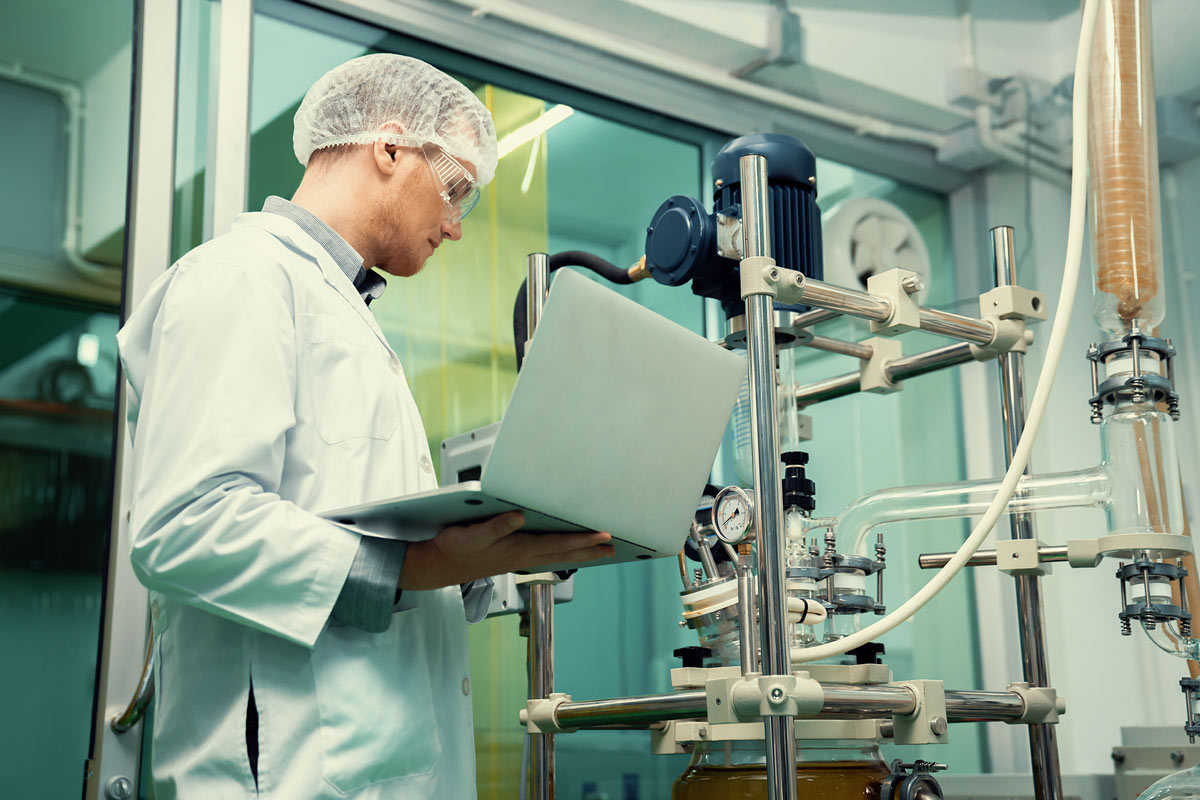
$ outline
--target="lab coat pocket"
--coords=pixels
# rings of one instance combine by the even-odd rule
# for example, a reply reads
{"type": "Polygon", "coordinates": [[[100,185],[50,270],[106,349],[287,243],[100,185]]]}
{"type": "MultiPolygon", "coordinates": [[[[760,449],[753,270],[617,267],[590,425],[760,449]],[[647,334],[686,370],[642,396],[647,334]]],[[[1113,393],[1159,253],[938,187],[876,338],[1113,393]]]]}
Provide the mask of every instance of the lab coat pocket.
{"type": "Polygon", "coordinates": [[[377,783],[430,773],[442,753],[434,717],[428,661],[423,640],[420,608],[394,614],[389,630],[378,635],[347,627],[326,629],[311,656],[320,718],[320,732],[324,754],[323,775],[328,782],[344,794],[377,783]]]}
{"type": "Polygon", "coordinates": [[[398,425],[399,401],[394,378],[382,348],[371,332],[358,330],[355,322],[348,322],[331,315],[304,315],[302,320],[306,350],[305,358],[309,371],[302,390],[310,393],[316,428],[322,440],[330,444],[361,438],[389,439],[398,425]]]}

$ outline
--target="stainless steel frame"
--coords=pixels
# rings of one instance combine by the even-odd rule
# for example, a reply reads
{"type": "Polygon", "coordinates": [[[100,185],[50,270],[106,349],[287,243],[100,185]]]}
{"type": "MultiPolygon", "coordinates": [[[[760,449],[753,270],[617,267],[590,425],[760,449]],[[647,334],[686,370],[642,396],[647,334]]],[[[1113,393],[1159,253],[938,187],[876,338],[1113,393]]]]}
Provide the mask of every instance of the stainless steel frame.
{"type": "MultiPolygon", "coordinates": [[[[546,698],[554,691],[554,609],[553,586],[544,582],[530,585],[529,638],[529,662],[531,681],[531,698],[546,698]]],[[[553,734],[533,735],[531,747],[532,800],[551,800],[555,795],[555,755],[553,734]]],[[[540,320],[549,287],[550,276],[548,255],[544,253],[530,253],[527,258],[527,332],[531,339],[540,320]]]]}
{"type": "MultiPolygon", "coordinates": [[[[744,296],[746,308],[748,358],[759,580],[759,636],[762,673],[787,676],[791,674],[784,586],[782,495],[779,474],[778,432],[773,294],[752,294],[744,296]]],[[[744,243],[742,269],[755,269],[754,260],[771,257],[767,159],[757,155],[746,155],[740,159],[744,243]]],[[[795,733],[791,718],[785,716],[764,718],[769,800],[796,800],[795,761],[795,733]]]]}
{"type": "MultiPolygon", "coordinates": [[[[885,297],[808,278],[798,285],[801,302],[823,309],[880,323],[886,322],[892,314],[891,302],[885,297]]],[[[920,330],[981,345],[990,344],[995,335],[995,328],[990,321],[927,308],[921,306],[919,324],[920,330]]]]}
{"type": "MultiPolygon", "coordinates": [[[[1015,576],[1017,597],[1018,619],[1024,678],[1031,686],[1050,687],[1044,620],[1039,577],[1032,575],[1015,576]]],[[[1009,352],[999,357],[1005,456],[1006,467],[1011,461],[1025,424],[1023,353],[1009,352]]],[[[1061,800],[1063,796],[1055,725],[1029,725],[1029,735],[1033,781],[1036,800],[1061,800]]],[[[990,230],[996,287],[1016,284],[1016,269],[1012,227],[1000,226],[990,230]]],[[[1012,514],[1010,518],[1011,539],[1036,539],[1033,517],[1028,514],[1012,514]]],[[[1032,467],[1026,464],[1025,475],[1032,475],[1032,467]]]]}
{"type": "MultiPolygon", "coordinates": [[[[702,688],[653,695],[562,703],[554,716],[561,727],[571,729],[649,727],[664,721],[688,719],[705,719],[707,712],[706,692],[702,688]]],[[[816,719],[885,719],[914,712],[918,699],[911,690],[902,686],[875,686],[823,684],[824,703],[816,719]]],[[[945,690],[947,716],[950,722],[1016,721],[1024,713],[1025,703],[1019,694],[1009,691],[998,692],[945,690]]]]}
{"type": "MultiPolygon", "coordinates": [[[[897,359],[889,363],[885,370],[890,381],[897,382],[920,376],[975,360],[969,344],[960,343],[897,359]]],[[[855,372],[833,377],[798,387],[795,391],[797,402],[803,407],[849,395],[861,391],[861,373],[855,372]]]]}
{"type": "MultiPolygon", "coordinates": [[[[133,104],[129,169],[126,267],[123,294],[124,314],[137,305],[153,281],[170,262],[174,180],[179,12],[178,0],[139,0],[135,7],[133,104]]],[[[132,454],[125,421],[128,398],[124,382],[119,382],[116,414],[113,511],[94,730],[84,794],[86,800],[115,797],[123,787],[136,796],[141,757],[140,725],[134,725],[121,734],[110,725],[128,709],[131,698],[138,697],[149,627],[147,592],[136,579],[131,566],[128,522],[131,499],[130,463],[132,454]]]]}

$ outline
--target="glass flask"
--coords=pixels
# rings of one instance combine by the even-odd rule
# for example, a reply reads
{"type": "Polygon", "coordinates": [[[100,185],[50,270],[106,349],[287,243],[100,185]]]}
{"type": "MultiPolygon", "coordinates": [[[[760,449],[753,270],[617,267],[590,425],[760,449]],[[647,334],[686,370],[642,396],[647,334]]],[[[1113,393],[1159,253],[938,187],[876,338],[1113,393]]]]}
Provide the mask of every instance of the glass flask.
{"type": "Polygon", "coordinates": [[[1200,765],[1171,774],[1151,785],[1139,796],[1137,800],[1195,800],[1200,797],[1200,765]]]}
{"type": "MultiPolygon", "coordinates": [[[[798,795],[806,800],[878,800],[882,781],[891,773],[875,742],[852,740],[810,740],[797,743],[797,778],[798,795]]],[[[689,766],[673,785],[672,800],[768,800],[768,787],[764,743],[760,740],[727,742],[697,742],[689,766]]]]}

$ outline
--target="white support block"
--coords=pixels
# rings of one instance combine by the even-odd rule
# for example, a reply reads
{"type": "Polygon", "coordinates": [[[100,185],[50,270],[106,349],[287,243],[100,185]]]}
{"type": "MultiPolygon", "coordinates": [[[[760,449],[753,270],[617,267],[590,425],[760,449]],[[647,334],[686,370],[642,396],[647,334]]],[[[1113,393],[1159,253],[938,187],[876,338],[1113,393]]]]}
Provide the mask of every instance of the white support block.
{"type": "Polygon", "coordinates": [[[1068,562],[1072,568],[1095,568],[1100,562],[1102,558],[1098,539],[1083,539],[1081,540],[1070,540],[1066,542],[1068,558],[1068,562]]]}
{"type": "Polygon", "coordinates": [[[887,297],[891,305],[891,313],[888,319],[882,323],[871,321],[870,326],[871,332],[885,336],[892,336],[920,328],[920,307],[918,301],[918,294],[920,283],[918,273],[897,268],[869,276],[867,283],[867,289],[870,294],[887,297]]]}
{"type": "Polygon", "coordinates": [[[571,700],[571,696],[564,693],[552,693],[549,697],[542,699],[528,699],[525,709],[521,710],[519,717],[529,734],[554,734],[566,732],[570,732],[560,726],[557,720],[557,710],[562,704],[571,700]]]}
{"type": "Polygon", "coordinates": [[[1052,565],[1040,563],[1039,556],[1040,542],[1036,539],[1008,539],[997,542],[996,550],[997,566],[999,570],[1014,576],[1023,575],[1044,576],[1050,574],[1052,565]]]}
{"type": "Polygon", "coordinates": [[[1009,724],[1057,724],[1060,715],[1066,712],[1065,699],[1058,697],[1055,689],[1048,687],[1031,687],[1028,683],[1022,682],[1009,684],[1008,689],[1020,695],[1025,704],[1024,713],[1018,718],[1008,721],[1009,724]]]}
{"type": "Polygon", "coordinates": [[[739,265],[740,290],[742,299],[755,295],[767,295],[776,296],[778,284],[782,274],[790,271],[779,268],[773,258],[762,256],[742,258],[739,265]]]}
{"type": "Polygon", "coordinates": [[[1043,321],[1048,319],[1044,294],[1019,286],[1009,285],[995,288],[981,295],[979,301],[981,318],[994,316],[1000,319],[1017,319],[1031,321],[1043,321]]]}
{"type": "Polygon", "coordinates": [[[898,744],[943,744],[948,742],[948,720],[943,682],[930,680],[917,680],[895,684],[910,688],[917,697],[917,708],[910,714],[893,716],[894,741],[898,744]]]}
{"type": "Polygon", "coordinates": [[[887,375],[887,367],[890,362],[900,358],[903,354],[901,341],[876,336],[861,343],[872,347],[872,355],[870,359],[860,359],[860,389],[864,391],[884,394],[898,391],[904,387],[902,383],[892,382],[887,375]]]}

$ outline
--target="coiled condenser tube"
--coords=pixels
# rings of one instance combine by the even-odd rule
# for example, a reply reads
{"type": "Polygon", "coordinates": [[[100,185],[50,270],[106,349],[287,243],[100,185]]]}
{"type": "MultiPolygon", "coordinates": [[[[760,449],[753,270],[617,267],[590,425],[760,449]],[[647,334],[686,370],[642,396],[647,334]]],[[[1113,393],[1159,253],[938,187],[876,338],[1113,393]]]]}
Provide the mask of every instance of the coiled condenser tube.
{"type": "Polygon", "coordinates": [[[1116,337],[1130,330],[1134,323],[1147,334],[1163,319],[1161,230],[1159,210],[1159,184],[1149,0],[1101,0],[1095,34],[1089,84],[1090,98],[1089,133],[1091,194],[1093,218],[1093,257],[1096,269],[1094,312],[1098,325],[1116,337]]]}

